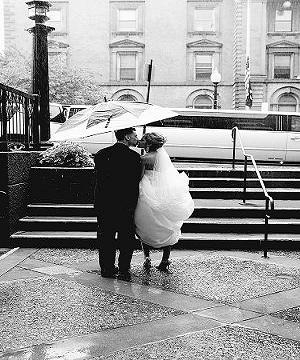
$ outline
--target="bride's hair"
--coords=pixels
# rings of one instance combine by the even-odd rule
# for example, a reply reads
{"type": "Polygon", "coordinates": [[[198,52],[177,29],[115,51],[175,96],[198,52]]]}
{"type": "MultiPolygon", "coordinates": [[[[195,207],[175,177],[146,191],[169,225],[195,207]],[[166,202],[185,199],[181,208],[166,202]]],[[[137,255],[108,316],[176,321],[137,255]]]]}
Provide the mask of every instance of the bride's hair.
{"type": "Polygon", "coordinates": [[[145,141],[147,146],[149,146],[149,150],[151,151],[155,151],[160,148],[165,144],[167,139],[162,135],[154,132],[150,133],[146,133],[143,137],[144,142],[145,141]]]}

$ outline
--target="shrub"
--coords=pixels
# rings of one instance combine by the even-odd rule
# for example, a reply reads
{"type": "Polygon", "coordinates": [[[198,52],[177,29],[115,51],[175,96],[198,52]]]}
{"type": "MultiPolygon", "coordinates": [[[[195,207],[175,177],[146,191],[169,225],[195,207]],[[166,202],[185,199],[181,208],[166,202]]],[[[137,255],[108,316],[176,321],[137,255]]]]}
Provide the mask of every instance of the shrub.
{"type": "Polygon", "coordinates": [[[40,155],[39,159],[39,163],[44,166],[65,167],[93,167],[94,165],[93,157],[82,145],[68,141],[66,141],[61,143],[57,144],[46,150],[40,155]]]}

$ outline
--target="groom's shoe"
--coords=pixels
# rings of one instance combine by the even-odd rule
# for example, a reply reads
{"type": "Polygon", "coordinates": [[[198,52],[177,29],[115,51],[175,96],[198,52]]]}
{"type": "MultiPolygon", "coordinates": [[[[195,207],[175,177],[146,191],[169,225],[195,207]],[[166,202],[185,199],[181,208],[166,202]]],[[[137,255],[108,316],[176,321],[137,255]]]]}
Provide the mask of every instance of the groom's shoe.
{"type": "Polygon", "coordinates": [[[101,272],[101,276],[105,278],[115,278],[117,277],[118,269],[119,268],[115,267],[112,269],[102,269],[101,272]]]}
{"type": "Polygon", "coordinates": [[[131,272],[128,270],[124,271],[119,271],[118,275],[118,279],[121,280],[130,282],[131,280],[131,272]]]}

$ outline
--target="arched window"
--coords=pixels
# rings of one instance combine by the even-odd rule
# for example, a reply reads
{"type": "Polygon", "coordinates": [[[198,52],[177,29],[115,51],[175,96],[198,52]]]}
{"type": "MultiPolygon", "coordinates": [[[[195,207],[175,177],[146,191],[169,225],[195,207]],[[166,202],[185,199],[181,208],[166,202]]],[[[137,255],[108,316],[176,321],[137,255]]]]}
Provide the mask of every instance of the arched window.
{"type": "Polygon", "coordinates": [[[132,96],[134,95],[128,94],[123,94],[125,95],[121,95],[118,99],[120,101],[137,101],[136,97],[132,96]]]}
{"type": "Polygon", "coordinates": [[[193,108],[202,109],[210,109],[213,107],[213,103],[211,98],[207,95],[198,95],[194,100],[193,104],[193,108]]]}
{"type": "Polygon", "coordinates": [[[278,110],[281,111],[286,111],[293,112],[297,110],[297,101],[294,96],[293,96],[289,94],[284,94],[279,98],[278,103],[278,110]]]}

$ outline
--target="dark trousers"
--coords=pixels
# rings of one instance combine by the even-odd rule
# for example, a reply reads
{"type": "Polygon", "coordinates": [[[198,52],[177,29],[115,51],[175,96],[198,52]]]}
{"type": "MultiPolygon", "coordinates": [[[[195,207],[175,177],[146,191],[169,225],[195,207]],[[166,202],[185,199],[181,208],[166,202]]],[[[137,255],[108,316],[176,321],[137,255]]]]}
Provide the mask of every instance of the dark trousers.
{"type": "Polygon", "coordinates": [[[98,227],[97,236],[99,247],[99,263],[102,272],[110,272],[114,270],[116,254],[116,249],[119,248],[118,266],[120,272],[125,272],[129,270],[135,243],[135,232],[134,227],[133,214],[116,214],[115,212],[114,216],[98,215],[98,227]]]}

